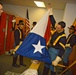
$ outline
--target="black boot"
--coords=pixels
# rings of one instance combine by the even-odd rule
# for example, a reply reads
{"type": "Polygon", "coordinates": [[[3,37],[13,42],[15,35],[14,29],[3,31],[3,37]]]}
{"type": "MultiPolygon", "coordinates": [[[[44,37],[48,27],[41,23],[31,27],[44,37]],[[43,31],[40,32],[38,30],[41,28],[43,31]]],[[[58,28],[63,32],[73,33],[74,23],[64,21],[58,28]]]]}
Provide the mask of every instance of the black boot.
{"type": "Polygon", "coordinates": [[[56,75],[56,72],[51,71],[51,75],[56,75]]]}
{"type": "Polygon", "coordinates": [[[13,57],[13,62],[12,66],[19,68],[20,66],[16,64],[17,58],[18,57],[13,57]]]}
{"type": "Polygon", "coordinates": [[[69,62],[65,63],[64,61],[63,64],[63,65],[68,66],[69,64],[69,62]]]}
{"type": "Polygon", "coordinates": [[[20,65],[25,66],[26,66],[23,62],[23,56],[20,55],[20,65]]]}
{"type": "Polygon", "coordinates": [[[48,68],[45,66],[44,65],[43,74],[41,75],[48,75],[49,72],[49,68],[48,68]]]}
{"type": "Polygon", "coordinates": [[[65,67],[62,69],[64,70],[68,67],[69,63],[70,62],[65,63],[64,61],[63,64],[65,67]]]}

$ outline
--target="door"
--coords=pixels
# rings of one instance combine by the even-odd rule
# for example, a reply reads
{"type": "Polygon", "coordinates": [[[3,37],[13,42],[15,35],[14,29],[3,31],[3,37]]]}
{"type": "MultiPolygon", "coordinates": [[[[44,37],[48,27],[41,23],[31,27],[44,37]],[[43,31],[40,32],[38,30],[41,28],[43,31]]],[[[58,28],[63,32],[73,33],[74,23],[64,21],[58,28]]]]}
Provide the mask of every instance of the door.
{"type": "Polygon", "coordinates": [[[0,17],[0,54],[3,54],[5,51],[5,35],[6,23],[6,17],[7,17],[6,13],[5,14],[4,11],[0,17]]]}

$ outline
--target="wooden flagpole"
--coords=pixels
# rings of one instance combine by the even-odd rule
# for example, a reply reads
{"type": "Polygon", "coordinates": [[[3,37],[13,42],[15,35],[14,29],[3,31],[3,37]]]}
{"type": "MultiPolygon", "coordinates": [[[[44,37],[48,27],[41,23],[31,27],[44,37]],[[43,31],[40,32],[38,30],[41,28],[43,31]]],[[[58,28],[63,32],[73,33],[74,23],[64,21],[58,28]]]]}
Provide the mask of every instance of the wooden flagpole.
{"type": "Polygon", "coordinates": [[[67,71],[69,69],[76,64],[76,59],[72,64],[67,67],[60,75],[61,75],[67,71]]]}

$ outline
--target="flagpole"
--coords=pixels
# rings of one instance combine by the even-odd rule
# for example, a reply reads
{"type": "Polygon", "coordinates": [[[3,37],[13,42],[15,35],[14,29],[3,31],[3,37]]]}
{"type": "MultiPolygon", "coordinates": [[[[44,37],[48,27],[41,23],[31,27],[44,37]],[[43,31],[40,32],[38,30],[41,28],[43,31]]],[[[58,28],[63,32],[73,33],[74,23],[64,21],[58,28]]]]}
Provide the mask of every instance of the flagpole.
{"type": "Polygon", "coordinates": [[[69,69],[76,64],[76,59],[72,64],[67,67],[60,75],[61,75],[67,71],[69,69]]]}

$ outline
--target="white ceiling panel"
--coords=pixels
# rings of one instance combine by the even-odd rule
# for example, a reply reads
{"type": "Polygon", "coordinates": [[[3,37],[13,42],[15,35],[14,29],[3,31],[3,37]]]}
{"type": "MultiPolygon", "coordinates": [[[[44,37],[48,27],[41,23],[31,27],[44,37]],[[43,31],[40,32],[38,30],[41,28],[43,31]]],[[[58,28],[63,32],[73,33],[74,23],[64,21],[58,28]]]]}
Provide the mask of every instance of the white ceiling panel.
{"type": "MultiPolygon", "coordinates": [[[[68,3],[75,3],[76,5],[76,0],[35,0],[38,1],[43,1],[45,4],[47,8],[48,3],[52,3],[51,4],[54,9],[64,9],[67,2],[68,3]]],[[[37,7],[34,2],[34,0],[0,0],[1,3],[6,4],[19,5],[24,6],[28,6],[37,7]]]]}

